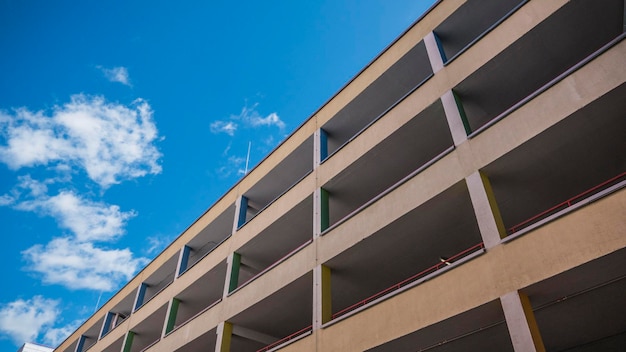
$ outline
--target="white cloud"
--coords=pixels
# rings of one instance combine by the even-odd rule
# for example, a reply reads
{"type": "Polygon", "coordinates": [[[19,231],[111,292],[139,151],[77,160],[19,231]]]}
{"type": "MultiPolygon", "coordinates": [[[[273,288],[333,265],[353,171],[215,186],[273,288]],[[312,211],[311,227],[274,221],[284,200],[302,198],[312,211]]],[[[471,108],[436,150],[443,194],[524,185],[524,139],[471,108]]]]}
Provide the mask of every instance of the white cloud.
{"type": "Polygon", "coordinates": [[[249,128],[268,127],[276,126],[281,130],[285,129],[286,125],[280,118],[277,113],[273,112],[263,118],[256,109],[258,104],[254,104],[252,107],[244,106],[239,114],[230,116],[229,120],[217,120],[211,123],[210,127],[210,131],[215,134],[220,133],[225,133],[233,137],[239,125],[233,121],[241,121],[245,127],[249,128]]]}
{"type": "Polygon", "coordinates": [[[245,158],[233,156],[229,156],[227,160],[227,165],[222,166],[216,170],[220,177],[228,177],[235,173],[238,175],[243,175],[245,172],[244,168],[245,162],[245,158]]]}
{"type": "Polygon", "coordinates": [[[220,133],[225,133],[231,136],[234,136],[234,134],[238,126],[237,124],[231,121],[227,122],[223,121],[214,121],[210,126],[210,131],[215,134],[220,133]]]}
{"type": "Polygon", "coordinates": [[[154,236],[146,238],[148,246],[148,248],[144,250],[146,254],[151,255],[161,252],[167,245],[171,243],[173,239],[168,236],[158,235],[159,236],[154,236]]]}
{"type": "Polygon", "coordinates": [[[285,124],[278,116],[275,112],[271,113],[265,117],[261,117],[255,110],[250,116],[248,116],[251,126],[255,127],[260,126],[275,126],[281,129],[283,129],[286,127],[285,124]]]}
{"type": "Polygon", "coordinates": [[[112,82],[116,82],[121,83],[128,86],[132,86],[131,85],[127,68],[121,67],[105,68],[101,66],[96,67],[101,70],[107,79],[112,82]]]}
{"type": "Polygon", "coordinates": [[[277,113],[273,112],[265,117],[261,116],[256,109],[258,104],[255,104],[251,107],[244,106],[241,111],[239,115],[231,116],[231,118],[236,119],[240,119],[247,125],[251,127],[268,126],[266,127],[276,126],[282,130],[286,127],[285,123],[280,119],[277,113]]]}
{"type": "Polygon", "coordinates": [[[5,195],[0,195],[0,206],[6,206],[11,205],[15,203],[15,198],[12,196],[8,194],[3,194],[5,195]]]}
{"type": "Polygon", "coordinates": [[[44,332],[43,341],[47,344],[51,346],[58,346],[62,342],[82,324],[82,320],[77,320],[73,322],[61,327],[55,328],[49,328],[44,332]]]}
{"type": "Polygon", "coordinates": [[[123,213],[117,205],[110,205],[100,202],[96,202],[82,198],[70,191],[62,191],[58,195],[50,197],[44,196],[31,200],[26,200],[15,205],[15,208],[19,210],[40,212],[44,214],[54,217],[62,228],[68,229],[73,232],[79,242],[92,241],[109,241],[118,237],[124,233],[124,228],[128,220],[137,214],[132,211],[123,213]]]}
{"type": "Polygon", "coordinates": [[[109,249],[97,248],[91,243],[81,243],[69,238],[55,238],[45,246],[36,245],[22,252],[24,258],[28,263],[27,270],[40,274],[44,283],[49,284],[58,284],[74,290],[81,289],[111,291],[119,287],[119,285],[130,280],[137,271],[149,262],[144,258],[134,258],[132,252],[128,249],[109,249]]]}
{"type": "Polygon", "coordinates": [[[24,189],[28,190],[31,195],[35,197],[47,194],[48,189],[47,184],[55,181],[51,179],[43,181],[44,182],[33,179],[30,175],[18,176],[18,187],[24,189]]]}
{"type": "Polygon", "coordinates": [[[6,142],[0,145],[0,160],[14,170],[39,165],[65,166],[69,164],[76,165],[85,170],[89,178],[105,188],[124,180],[162,172],[158,162],[161,156],[154,143],[158,138],[158,132],[152,120],[152,111],[148,103],[140,99],[129,106],[108,102],[102,97],[90,97],[80,94],[72,96],[70,102],[54,108],[50,116],[46,116],[43,111],[32,112],[25,108],[14,110],[14,114],[0,113],[0,134],[6,142]]]}
{"type": "Polygon", "coordinates": [[[0,308],[0,333],[10,338],[16,345],[20,345],[25,342],[34,341],[44,329],[53,325],[60,312],[58,308],[60,301],[44,298],[41,296],[36,296],[31,299],[25,300],[19,299],[5,305],[0,308]]]}

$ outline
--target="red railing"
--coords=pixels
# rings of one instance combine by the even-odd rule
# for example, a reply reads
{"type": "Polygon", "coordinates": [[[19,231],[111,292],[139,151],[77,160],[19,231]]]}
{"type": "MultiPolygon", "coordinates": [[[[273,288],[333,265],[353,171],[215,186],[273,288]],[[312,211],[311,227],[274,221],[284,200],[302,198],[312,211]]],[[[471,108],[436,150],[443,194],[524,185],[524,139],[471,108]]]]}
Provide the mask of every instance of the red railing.
{"type": "Polygon", "coordinates": [[[279,340],[256,351],[257,352],[265,352],[288,341],[293,339],[307,332],[312,330],[312,326],[310,325],[279,340]]]}
{"type": "Polygon", "coordinates": [[[484,244],[482,242],[448,258],[443,260],[439,263],[424,270],[396,284],[373,295],[333,314],[331,319],[334,319],[369,303],[389,293],[399,289],[423,277],[451,264],[456,261],[474,252],[484,248],[484,244]]]}
{"type": "Polygon", "coordinates": [[[613,183],[615,183],[621,178],[626,177],[626,172],[624,172],[587,190],[536,215],[514,226],[510,227],[507,231],[509,235],[531,225],[534,223],[539,221],[560,210],[565,209],[602,190],[613,183]]]}

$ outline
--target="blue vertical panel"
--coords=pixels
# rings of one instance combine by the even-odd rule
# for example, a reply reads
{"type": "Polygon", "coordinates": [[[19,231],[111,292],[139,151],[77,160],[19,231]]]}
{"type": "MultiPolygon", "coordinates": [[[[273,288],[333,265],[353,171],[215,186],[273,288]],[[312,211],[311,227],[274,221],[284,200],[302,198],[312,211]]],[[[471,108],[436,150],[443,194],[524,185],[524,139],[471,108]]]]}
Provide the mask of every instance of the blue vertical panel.
{"type": "Polygon", "coordinates": [[[81,335],[78,340],[75,350],[75,352],[82,352],[84,347],[84,345],[86,338],[84,335],[81,335]]]}
{"type": "Polygon", "coordinates": [[[434,37],[439,50],[440,55],[443,63],[447,63],[448,60],[444,50],[443,46],[439,37],[436,32],[433,32],[434,37]]]}
{"type": "Polygon", "coordinates": [[[248,206],[248,198],[244,196],[241,196],[240,209],[239,207],[238,221],[237,226],[238,228],[242,226],[246,221],[247,210],[248,206]]]}
{"type": "Polygon", "coordinates": [[[328,135],[326,131],[320,128],[320,132],[319,136],[320,140],[319,146],[320,144],[320,162],[325,160],[328,156],[328,135]]]}
{"type": "Polygon", "coordinates": [[[107,313],[105,317],[103,325],[101,330],[100,337],[101,338],[104,336],[111,330],[111,326],[113,317],[115,317],[115,314],[111,312],[107,312],[107,313]]]}
{"type": "Polygon", "coordinates": [[[146,290],[148,286],[148,285],[144,283],[143,283],[139,286],[134,309],[135,310],[136,310],[143,305],[146,290]]]}
{"type": "Polygon", "coordinates": [[[180,256],[181,255],[179,263],[179,267],[178,271],[177,276],[179,276],[187,270],[188,265],[188,261],[191,250],[191,247],[190,247],[186,245],[182,248],[180,256]]]}

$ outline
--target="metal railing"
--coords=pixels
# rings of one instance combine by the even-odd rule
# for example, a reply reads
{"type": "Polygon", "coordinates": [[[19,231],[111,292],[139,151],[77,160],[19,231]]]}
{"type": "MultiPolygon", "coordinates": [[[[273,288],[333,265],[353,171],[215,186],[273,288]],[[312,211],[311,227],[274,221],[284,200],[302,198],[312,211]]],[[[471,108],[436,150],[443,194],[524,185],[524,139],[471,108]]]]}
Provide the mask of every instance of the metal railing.
{"type": "Polygon", "coordinates": [[[450,265],[468,255],[484,248],[484,244],[481,242],[447,259],[442,258],[441,262],[426,269],[410,277],[367,298],[356,303],[333,314],[331,319],[334,319],[365,305],[371,302],[403,287],[427,275],[435,272],[450,265]]]}
{"type": "Polygon", "coordinates": [[[561,210],[565,209],[574,205],[594,194],[595,194],[610,186],[626,176],[626,172],[622,172],[622,173],[603,182],[585,191],[535,215],[530,218],[507,229],[507,234],[512,234],[533,224],[561,210]]]}
{"type": "Polygon", "coordinates": [[[256,351],[257,352],[266,352],[278,346],[304,334],[307,332],[312,331],[312,325],[310,325],[287,336],[256,351]]]}

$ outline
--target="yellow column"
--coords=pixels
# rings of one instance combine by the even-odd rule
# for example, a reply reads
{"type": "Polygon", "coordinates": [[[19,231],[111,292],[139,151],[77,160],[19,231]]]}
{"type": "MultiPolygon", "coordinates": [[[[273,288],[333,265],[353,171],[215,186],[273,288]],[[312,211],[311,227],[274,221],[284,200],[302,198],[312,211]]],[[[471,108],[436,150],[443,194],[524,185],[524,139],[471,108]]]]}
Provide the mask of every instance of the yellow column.
{"type": "Polygon", "coordinates": [[[499,244],[500,240],[506,236],[506,230],[488,177],[478,170],[466,178],[466,181],[471,200],[484,244],[487,249],[499,244]]]}
{"type": "Polygon", "coordinates": [[[231,323],[227,322],[223,322],[218,325],[217,330],[217,338],[215,352],[228,352],[230,351],[233,327],[231,323]]]}
{"type": "Polygon", "coordinates": [[[530,301],[524,293],[514,291],[500,297],[501,302],[514,350],[517,352],[527,351],[532,352],[545,352],[545,347],[543,343],[539,328],[536,322],[530,301]]]}

